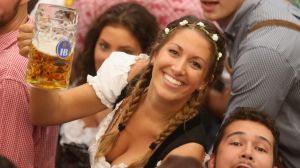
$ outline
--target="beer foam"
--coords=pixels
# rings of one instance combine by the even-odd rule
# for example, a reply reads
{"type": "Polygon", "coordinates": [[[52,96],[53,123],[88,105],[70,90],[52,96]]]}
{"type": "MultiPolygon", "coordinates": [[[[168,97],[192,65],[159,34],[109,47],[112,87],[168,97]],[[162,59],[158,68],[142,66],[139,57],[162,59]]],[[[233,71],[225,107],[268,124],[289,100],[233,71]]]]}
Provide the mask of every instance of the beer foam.
{"type": "Polygon", "coordinates": [[[32,44],[37,50],[50,56],[57,56],[56,49],[56,47],[59,42],[59,41],[43,39],[44,38],[39,38],[39,40],[33,39],[32,44]]]}

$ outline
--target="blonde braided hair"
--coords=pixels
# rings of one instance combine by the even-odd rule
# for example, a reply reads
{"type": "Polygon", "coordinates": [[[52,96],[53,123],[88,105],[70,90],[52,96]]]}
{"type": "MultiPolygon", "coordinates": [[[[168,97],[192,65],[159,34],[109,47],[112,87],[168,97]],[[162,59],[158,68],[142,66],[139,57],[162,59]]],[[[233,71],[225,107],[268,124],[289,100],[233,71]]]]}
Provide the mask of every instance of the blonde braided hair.
{"type": "Polygon", "coordinates": [[[141,78],[136,85],[137,86],[133,88],[131,96],[130,96],[124,100],[121,106],[116,112],[122,114],[124,111],[124,115],[122,117],[120,124],[118,125],[119,129],[117,131],[109,132],[104,134],[101,141],[98,141],[99,145],[96,155],[96,158],[99,158],[109,153],[113,146],[118,136],[120,131],[122,131],[125,127],[130,118],[136,110],[138,106],[138,104],[144,93],[146,89],[149,84],[151,77],[149,79],[149,75],[151,75],[152,70],[152,66],[149,66],[143,74],[142,74],[141,78]]]}
{"type": "Polygon", "coordinates": [[[129,166],[128,168],[131,168],[142,167],[146,165],[148,161],[159,145],[161,145],[170,134],[177,129],[179,125],[183,124],[187,121],[195,116],[198,112],[198,108],[202,103],[204,99],[206,93],[206,89],[201,91],[203,92],[198,91],[198,90],[194,92],[192,97],[191,98],[182,109],[173,116],[166,127],[152,144],[150,144],[148,152],[143,156],[129,166]]]}

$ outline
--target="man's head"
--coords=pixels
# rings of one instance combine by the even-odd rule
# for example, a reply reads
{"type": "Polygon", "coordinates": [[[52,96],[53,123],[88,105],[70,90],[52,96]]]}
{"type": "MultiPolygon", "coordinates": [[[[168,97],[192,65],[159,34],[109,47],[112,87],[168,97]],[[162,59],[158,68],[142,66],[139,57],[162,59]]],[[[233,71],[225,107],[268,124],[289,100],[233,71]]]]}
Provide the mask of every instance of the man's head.
{"type": "Polygon", "coordinates": [[[274,121],[269,116],[262,112],[259,112],[253,109],[249,108],[237,108],[224,122],[220,129],[216,140],[211,158],[209,162],[209,168],[217,168],[236,167],[240,166],[245,167],[258,168],[262,167],[267,168],[271,168],[276,167],[277,164],[278,154],[277,150],[279,141],[279,133],[275,125],[274,121]]]}
{"type": "Polygon", "coordinates": [[[227,26],[227,25],[233,17],[244,1],[245,0],[200,0],[201,4],[203,9],[204,15],[207,19],[219,22],[220,25],[223,26],[227,26]]]}
{"type": "Polygon", "coordinates": [[[9,31],[17,28],[19,24],[22,24],[23,18],[26,17],[27,17],[27,6],[28,0],[1,0],[0,3],[0,32],[9,31]]]}

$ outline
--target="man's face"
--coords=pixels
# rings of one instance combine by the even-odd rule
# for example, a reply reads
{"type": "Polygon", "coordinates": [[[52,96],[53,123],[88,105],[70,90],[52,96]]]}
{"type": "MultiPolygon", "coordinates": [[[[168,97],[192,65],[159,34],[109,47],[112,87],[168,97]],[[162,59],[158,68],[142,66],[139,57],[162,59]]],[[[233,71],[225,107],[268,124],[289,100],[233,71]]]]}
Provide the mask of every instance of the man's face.
{"type": "Polygon", "coordinates": [[[241,120],[237,120],[228,125],[224,131],[224,135],[220,143],[215,155],[214,154],[209,162],[209,168],[273,168],[274,153],[273,149],[274,145],[274,138],[271,132],[268,128],[261,124],[257,122],[241,120]]]}
{"type": "Polygon", "coordinates": [[[224,27],[227,26],[227,25],[233,17],[235,13],[240,7],[244,1],[245,0],[200,0],[201,4],[203,9],[204,15],[207,19],[219,22],[220,25],[224,27]]]}
{"type": "Polygon", "coordinates": [[[17,13],[19,4],[20,4],[21,0],[0,0],[0,27],[2,27],[9,23],[10,21],[14,19],[17,13]]]}

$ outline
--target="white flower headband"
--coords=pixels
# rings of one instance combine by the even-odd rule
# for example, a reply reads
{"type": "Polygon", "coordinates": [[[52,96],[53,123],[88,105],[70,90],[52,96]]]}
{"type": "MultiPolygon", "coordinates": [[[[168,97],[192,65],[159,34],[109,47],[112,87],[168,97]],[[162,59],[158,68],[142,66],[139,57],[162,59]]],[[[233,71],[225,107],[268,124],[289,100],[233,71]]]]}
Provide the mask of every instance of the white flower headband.
{"type": "MultiPolygon", "coordinates": [[[[182,20],[184,21],[179,22],[179,26],[192,26],[200,29],[208,35],[208,37],[210,37],[215,43],[215,44],[217,51],[217,61],[219,61],[222,56],[222,53],[218,51],[217,45],[216,43],[219,39],[219,38],[217,34],[213,34],[206,30],[205,25],[202,21],[201,23],[201,21],[196,24],[196,26],[193,24],[189,24],[187,20],[182,20]]],[[[168,35],[171,31],[175,29],[176,27],[170,30],[167,26],[164,30],[165,35],[168,35]]]]}

